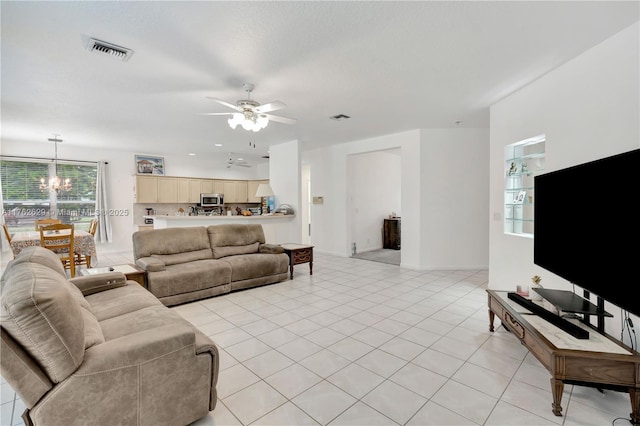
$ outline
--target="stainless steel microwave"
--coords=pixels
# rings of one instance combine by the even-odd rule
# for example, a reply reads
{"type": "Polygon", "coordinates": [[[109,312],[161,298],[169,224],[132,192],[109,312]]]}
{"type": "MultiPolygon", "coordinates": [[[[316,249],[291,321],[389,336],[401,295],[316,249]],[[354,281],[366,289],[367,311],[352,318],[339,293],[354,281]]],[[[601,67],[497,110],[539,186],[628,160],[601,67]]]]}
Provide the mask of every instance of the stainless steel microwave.
{"type": "Polygon", "coordinates": [[[223,194],[212,194],[200,193],[200,207],[212,207],[223,206],[224,200],[223,194]]]}

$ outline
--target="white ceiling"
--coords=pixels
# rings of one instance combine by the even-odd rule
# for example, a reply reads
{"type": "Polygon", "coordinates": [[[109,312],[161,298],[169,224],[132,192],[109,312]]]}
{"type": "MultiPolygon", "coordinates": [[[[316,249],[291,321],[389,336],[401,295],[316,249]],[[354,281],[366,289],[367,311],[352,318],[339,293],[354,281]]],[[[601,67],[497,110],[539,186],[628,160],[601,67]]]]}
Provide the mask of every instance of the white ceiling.
{"type": "Polygon", "coordinates": [[[68,144],[164,155],[212,155],[231,151],[259,159],[271,145],[298,139],[303,150],[419,128],[463,127],[489,127],[488,106],[639,20],[638,1],[468,2],[341,2],[284,1],[280,2],[164,2],[17,2],[1,1],[1,123],[2,141],[45,141],[55,133],[68,144]],[[233,102],[244,97],[242,82],[256,84],[252,98],[261,103],[280,100],[288,106],[272,113],[297,119],[296,125],[273,123],[259,133],[230,129],[224,117],[198,115],[204,112],[229,112],[227,108],[206,98],[210,96],[233,102]],[[90,36],[134,50],[127,62],[89,52],[85,47],[90,36]],[[335,114],[347,114],[353,118],[339,122],[328,119],[335,114]]]}

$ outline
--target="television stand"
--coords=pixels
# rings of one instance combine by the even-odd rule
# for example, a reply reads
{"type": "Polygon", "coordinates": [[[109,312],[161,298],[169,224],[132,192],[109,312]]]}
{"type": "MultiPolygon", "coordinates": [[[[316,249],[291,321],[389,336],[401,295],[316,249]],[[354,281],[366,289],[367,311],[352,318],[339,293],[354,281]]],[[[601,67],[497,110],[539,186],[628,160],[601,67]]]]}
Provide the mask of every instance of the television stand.
{"type": "MultiPolygon", "coordinates": [[[[521,307],[510,300],[506,291],[487,290],[489,313],[489,331],[494,332],[494,320],[496,315],[501,322],[538,360],[551,373],[551,388],[553,397],[552,411],[557,417],[562,415],[561,400],[565,384],[594,387],[601,390],[606,389],[629,393],[632,411],[630,415],[632,424],[640,426],[640,354],[609,335],[593,332],[588,340],[574,338],[536,315],[525,313],[521,307]]],[[[584,326],[596,331],[589,324],[584,326]]]]}

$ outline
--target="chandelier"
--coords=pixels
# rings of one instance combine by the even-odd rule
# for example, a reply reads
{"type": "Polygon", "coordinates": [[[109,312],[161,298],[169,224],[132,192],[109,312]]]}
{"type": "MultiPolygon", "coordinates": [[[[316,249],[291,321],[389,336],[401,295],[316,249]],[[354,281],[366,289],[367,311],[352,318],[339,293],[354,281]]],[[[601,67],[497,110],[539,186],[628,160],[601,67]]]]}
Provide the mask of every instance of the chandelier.
{"type": "Polygon", "coordinates": [[[58,158],[57,153],[57,144],[63,140],[57,138],[59,135],[55,134],[53,138],[49,138],[47,141],[54,142],[55,146],[54,171],[54,176],[49,178],[47,183],[44,177],[40,179],[39,189],[44,192],[47,191],[51,192],[55,191],[58,195],[62,191],[69,191],[73,188],[71,182],[69,178],[64,179],[64,180],[59,177],[57,173],[58,158]]]}
{"type": "Polygon", "coordinates": [[[253,111],[249,109],[246,109],[242,112],[238,112],[233,114],[231,118],[228,119],[228,123],[231,128],[234,129],[240,124],[244,130],[251,131],[257,132],[266,127],[269,122],[268,117],[264,114],[258,114],[253,111]]]}

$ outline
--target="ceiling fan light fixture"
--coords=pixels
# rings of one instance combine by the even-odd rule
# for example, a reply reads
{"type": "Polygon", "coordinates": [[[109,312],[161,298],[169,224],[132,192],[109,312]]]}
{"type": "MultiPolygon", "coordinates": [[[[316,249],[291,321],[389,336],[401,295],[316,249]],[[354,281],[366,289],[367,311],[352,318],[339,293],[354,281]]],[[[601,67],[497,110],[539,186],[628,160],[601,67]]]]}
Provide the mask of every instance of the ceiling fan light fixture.
{"type": "Polygon", "coordinates": [[[257,123],[260,127],[261,128],[266,128],[269,122],[267,115],[262,114],[258,116],[257,123]]]}
{"type": "Polygon", "coordinates": [[[242,124],[244,120],[244,115],[241,113],[234,113],[231,118],[228,119],[228,123],[231,128],[234,129],[240,124],[242,124]]]}

